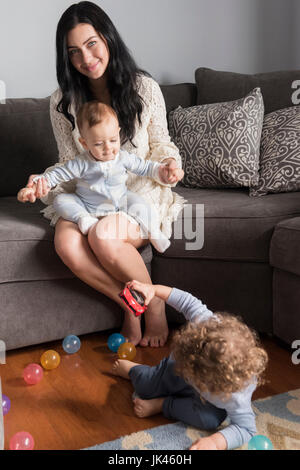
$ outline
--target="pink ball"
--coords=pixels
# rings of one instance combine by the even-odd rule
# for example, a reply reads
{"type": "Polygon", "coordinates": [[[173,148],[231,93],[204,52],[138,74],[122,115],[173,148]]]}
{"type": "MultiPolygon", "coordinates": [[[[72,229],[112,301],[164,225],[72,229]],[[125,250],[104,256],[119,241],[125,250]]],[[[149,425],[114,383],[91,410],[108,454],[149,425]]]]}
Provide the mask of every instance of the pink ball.
{"type": "Polygon", "coordinates": [[[36,384],[42,379],[43,375],[43,370],[41,366],[37,364],[33,363],[32,363],[27,366],[26,367],[23,372],[23,377],[26,383],[31,385],[36,384]]]}
{"type": "Polygon", "coordinates": [[[31,434],[27,432],[22,431],[17,433],[10,439],[9,448],[11,450],[33,450],[34,446],[34,440],[31,434]]]}

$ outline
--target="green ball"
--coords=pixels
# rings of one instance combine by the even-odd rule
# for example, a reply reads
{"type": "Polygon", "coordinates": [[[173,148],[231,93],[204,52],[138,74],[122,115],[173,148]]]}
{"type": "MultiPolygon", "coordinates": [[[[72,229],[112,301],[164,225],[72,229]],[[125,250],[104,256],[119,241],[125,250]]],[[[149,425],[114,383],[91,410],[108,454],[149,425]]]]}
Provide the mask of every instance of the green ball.
{"type": "Polygon", "coordinates": [[[273,445],[270,439],[263,435],[257,435],[252,437],[248,444],[248,450],[274,450],[273,445]]]}

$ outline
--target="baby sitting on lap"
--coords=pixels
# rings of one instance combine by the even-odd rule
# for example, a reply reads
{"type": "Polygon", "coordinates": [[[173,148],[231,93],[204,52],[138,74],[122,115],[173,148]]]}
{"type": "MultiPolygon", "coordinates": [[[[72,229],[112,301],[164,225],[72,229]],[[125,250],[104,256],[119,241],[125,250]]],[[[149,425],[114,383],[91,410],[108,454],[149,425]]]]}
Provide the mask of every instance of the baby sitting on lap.
{"type": "Polygon", "coordinates": [[[49,190],[61,183],[76,179],[76,188],[75,193],[62,193],[56,196],[53,203],[54,208],[59,216],[77,224],[82,234],[87,234],[90,228],[98,222],[99,218],[110,214],[120,213],[129,218],[130,221],[140,225],[142,232],[159,252],[165,251],[170,245],[169,239],[161,232],[158,215],[155,208],[147,204],[141,196],[127,189],[126,182],[129,171],[138,175],[153,178],[162,183],[175,183],[183,178],[183,173],[181,169],[170,170],[166,165],[141,158],[120,149],[120,129],[118,119],[114,110],[109,106],[96,101],[91,101],[84,104],[80,109],[77,115],[77,123],[81,134],[80,141],[85,151],[73,159],[42,174],[35,177],[33,187],[21,189],[18,194],[18,200],[24,202],[33,200],[32,195],[36,196],[36,184],[39,179],[44,178],[48,185],[49,190]]]}

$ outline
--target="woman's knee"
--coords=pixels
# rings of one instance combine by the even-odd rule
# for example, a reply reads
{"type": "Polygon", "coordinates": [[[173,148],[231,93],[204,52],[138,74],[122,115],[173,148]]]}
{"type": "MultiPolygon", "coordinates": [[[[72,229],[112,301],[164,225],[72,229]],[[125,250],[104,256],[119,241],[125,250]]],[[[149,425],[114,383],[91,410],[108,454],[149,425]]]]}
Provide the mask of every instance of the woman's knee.
{"type": "Polygon", "coordinates": [[[114,263],[118,261],[121,252],[123,247],[126,240],[126,234],[120,233],[120,227],[112,220],[107,220],[103,219],[96,225],[91,228],[88,234],[88,238],[89,244],[98,257],[100,256],[101,258],[106,260],[110,263],[114,263]]]}
{"type": "Polygon", "coordinates": [[[89,232],[88,237],[89,244],[92,249],[98,258],[111,264],[115,264],[120,258],[120,252],[124,243],[124,241],[112,238],[106,238],[98,237],[94,230],[91,229],[89,232]]]}

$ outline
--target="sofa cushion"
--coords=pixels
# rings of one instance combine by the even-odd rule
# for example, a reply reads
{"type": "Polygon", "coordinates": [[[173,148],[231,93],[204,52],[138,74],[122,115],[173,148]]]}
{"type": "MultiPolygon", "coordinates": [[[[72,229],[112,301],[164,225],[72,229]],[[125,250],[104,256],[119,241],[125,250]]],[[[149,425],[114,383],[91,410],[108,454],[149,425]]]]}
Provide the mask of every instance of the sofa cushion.
{"type": "Polygon", "coordinates": [[[184,109],[180,107],[169,113],[169,120],[170,136],[179,149],[183,162],[183,167],[185,174],[181,184],[187,187],[199,188],[224,187],[247,187],[257,184],[258,178],[260,139],[264,115],[264,107],[261,93],[259,87],[251,92],[245,97],[238,100],[228,102],[189,107],[184,109]]]}
{"type": "MultiPolygon", "coordinates": [[[[62,263],[55,251],[53,242],[54,234],[54,228],[50,226],[49,221],[40,214],[40,210],[45,207],[40,201],[33,204],[23,204],[18,202],[15,197],[0,198],[0,283],[11,282],[41,280],[70,279],[75,277],[73,273],[62,263]]],[[[146,264],[150,263],[152,258],[152,250],[149,244],[140,250],[140,252],[146,264]]]]}
{"type": "Polygon", "coordinates": [[[276,193],[300,190],[300,106],[295,106],[275,111],[266,115],[264,121],[261,139],[259,179],[257,184],[250,189],[250,196],[262,196],[268,193],[276,193]]]}
{"type": "Polygon", "coordinates": [[[266,114],[278,109],[293,106],[292,95],[293,91],[292,86],[293,81],[299,80],[300,74],[299,70],[262,73],[251,75],[230,72],[218,71],[206,68],[198,68],[195,73],[197,88],[197,104],[215,103],[239,99],[256,87],[260,87],[262,92],[266,114]]]}
{"type": "MultiPolygon", "coordinates": [[[[269,262],[269,253],[270,243],[275,226],[280,222],[294,216],[300,216],[300,193],[287,193],[267,195],[263,198],[250,198],[246,189],[191,189],[177,186],[174,190],[187,200],[186,207],[174,226],[172,242],[170,247],[162,256],[180,258],[196,258],[235,261],[269,262]],[[201,209],[201,205],[204,205],[204,244],[201,249],[201,243],[203,224],[200,219],[196,221],[197,208],[201,209]],[[197,231],[197,235],[189,239],[183,234],[188,234],[197,231]]],[[[199,216],[201,216],[201,210],[199,210],[199,216]]]]}
{"type": "Polygon", "coordinates": [[[196,105],[197,91],[197,86],[193,83],[180,83],[182,84],[166,85],[161,85],[160,87],[163,94],[166,106],[167,113],[176,108],[180,105],[184,108],[196,105]]]}
{"type": "Polygon", "coordinates": [[[270,262],[272,266],[280,269],[300,276],[300,217],[296,217],[295,218],[285,219],[276,226],[271,242],[270,253],[270,262]]]}
{"type": "Polygon", "coordinates": [[[0,196],[12,196],[16,195],[20,188],[25,186],[30,174],[43,172],[45,168],[50,166],[57,162],[58,154],[56,143],[53,133],[49,115],[49,98],[43,99],[7,99],[5,104],[0,104],[0,149],[1,153],[0,170],[0,196]]]}

